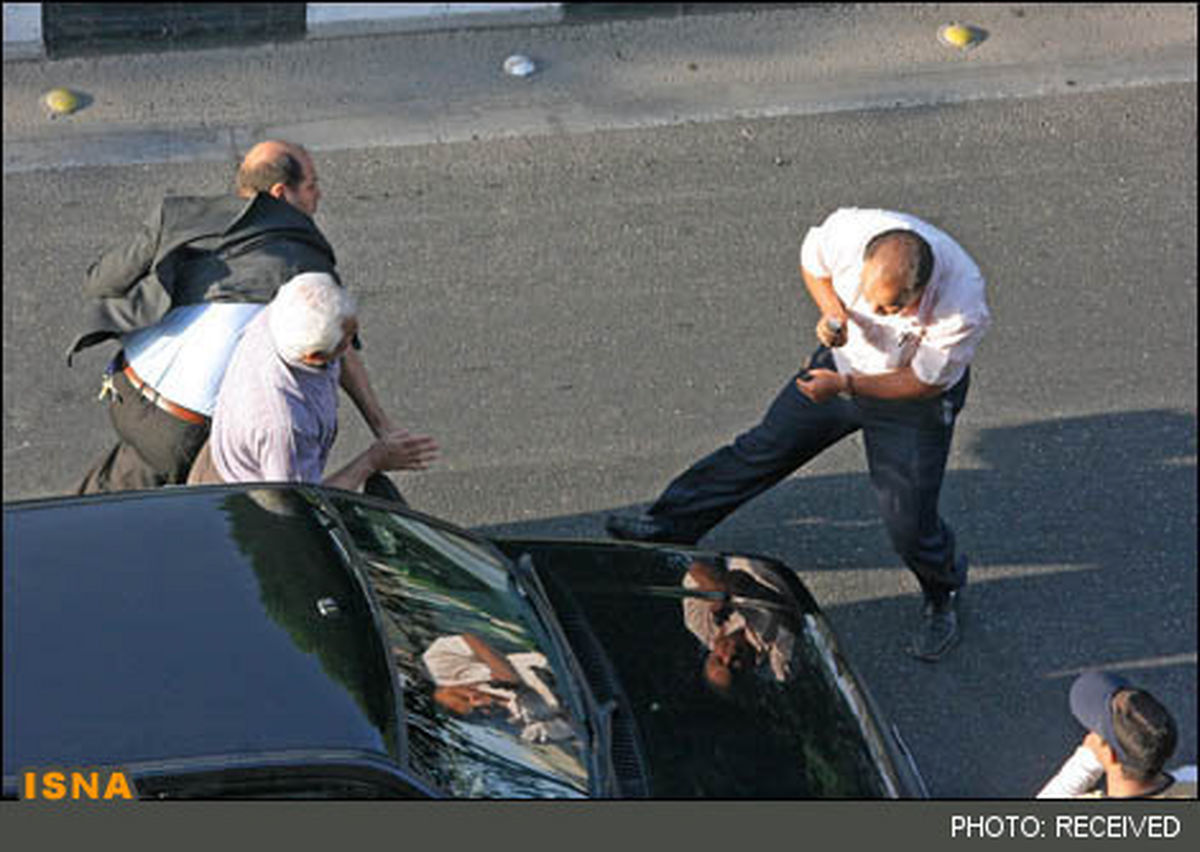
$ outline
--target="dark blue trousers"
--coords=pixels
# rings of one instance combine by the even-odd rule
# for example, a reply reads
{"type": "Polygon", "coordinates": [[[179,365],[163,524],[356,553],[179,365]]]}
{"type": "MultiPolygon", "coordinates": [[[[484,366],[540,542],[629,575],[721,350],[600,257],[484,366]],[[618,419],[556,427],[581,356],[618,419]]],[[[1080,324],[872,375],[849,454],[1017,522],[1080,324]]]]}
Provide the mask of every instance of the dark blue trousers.
{"type": "MultiPolygon", "coordinates": [[[[839,397],[818,405],[799,392],[794,377],[784,386],[759,423],[722,448],[703,458],[671,482],[649,511],[681,540],[696,541],[736,508],[778,483],[831,445],[861,428],[863,432],[870,478],[893,548],[919,581],[926,594],[939,599],[965,582],[965,565],[956,561],[954,533],[938,514],[938,501],[956,418],[966,399],[970,372],[943,395],[920,401],[885,401],[858,397],[848,400],[839,397]]],[[[814,355],[809,366],[835,369],[830,351],[822,346],[814,355]]]]}

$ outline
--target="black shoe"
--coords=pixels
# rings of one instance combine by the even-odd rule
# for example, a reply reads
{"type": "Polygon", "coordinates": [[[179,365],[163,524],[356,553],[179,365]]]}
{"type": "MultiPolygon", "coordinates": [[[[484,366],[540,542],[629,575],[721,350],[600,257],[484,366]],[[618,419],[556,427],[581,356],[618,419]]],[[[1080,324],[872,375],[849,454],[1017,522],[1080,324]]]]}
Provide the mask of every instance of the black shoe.
{"type": "Polygon", "coordinates": [[[957,612],[959,591],[951,591],[943,601],[926,597],[923,609],[921,625],[913,637],[910,653],[918,659],[929,662],[937,662],[959,641],[960,635],[957,612]]]}
{"type": "Polygon", "coordinates": [[[606,519],[605,528],[612,537],[622,540],[663,543],[692,543],[674,532],[663,520],[644,513],[634,515],[628,514],[610,514],[606,519]]]}

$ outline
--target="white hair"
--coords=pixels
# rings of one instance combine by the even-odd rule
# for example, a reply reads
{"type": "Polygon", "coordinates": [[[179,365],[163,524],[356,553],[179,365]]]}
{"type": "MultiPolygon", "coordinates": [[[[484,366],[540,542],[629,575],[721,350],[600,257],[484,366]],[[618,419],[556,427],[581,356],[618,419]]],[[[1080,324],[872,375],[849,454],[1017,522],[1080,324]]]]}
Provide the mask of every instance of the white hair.
{"type": "Polygon", "coordinates": [[[302,273],[292,278],[279,289],[268,310],[268,326],[276,348],[285,360],[296,362],[307,356],[332,354],[345,335],[344,322],[357,314],[354,298],[327,273],[302,273]]]}

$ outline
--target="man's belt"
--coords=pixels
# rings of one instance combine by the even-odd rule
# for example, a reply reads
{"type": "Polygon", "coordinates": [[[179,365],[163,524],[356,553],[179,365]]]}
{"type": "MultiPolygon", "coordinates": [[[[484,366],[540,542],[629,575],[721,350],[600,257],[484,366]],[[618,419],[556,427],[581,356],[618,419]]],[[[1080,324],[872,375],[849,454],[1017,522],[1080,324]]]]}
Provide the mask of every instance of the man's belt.
{"type": "Polygon", "coordinates": [[[139,391],[143,397],[154,404],[167,413],[184,422],[195,424],[204,424],[208,422],[208,418],[204,415],[178,405],[165,398],[141,379],[126,362],[123,372],[133,387],[139,391]]]}

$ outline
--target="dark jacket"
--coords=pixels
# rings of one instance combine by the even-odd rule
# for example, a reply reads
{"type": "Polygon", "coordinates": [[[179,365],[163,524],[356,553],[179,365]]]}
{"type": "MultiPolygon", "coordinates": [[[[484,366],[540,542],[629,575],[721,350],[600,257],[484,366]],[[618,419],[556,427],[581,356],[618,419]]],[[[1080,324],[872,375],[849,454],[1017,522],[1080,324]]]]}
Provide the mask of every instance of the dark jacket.
{"type": "Polygon", "coordinates": [[[157,322],[173,307],[208,301],[268,303],[282,284],[301,272],[328,272],[336,278],[334,251],[308,215],[288,203],[261,192],[249,200],[231,196],[209,197],[167,197],[129,243],[107,250],[87,271],[84,290],[89,299],[82,333],[76,337],[67,353],[68,366],[78,351],[157,322]]]}

